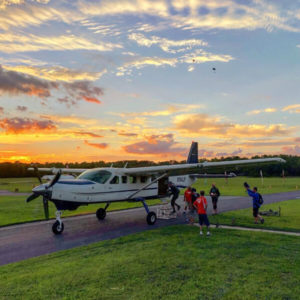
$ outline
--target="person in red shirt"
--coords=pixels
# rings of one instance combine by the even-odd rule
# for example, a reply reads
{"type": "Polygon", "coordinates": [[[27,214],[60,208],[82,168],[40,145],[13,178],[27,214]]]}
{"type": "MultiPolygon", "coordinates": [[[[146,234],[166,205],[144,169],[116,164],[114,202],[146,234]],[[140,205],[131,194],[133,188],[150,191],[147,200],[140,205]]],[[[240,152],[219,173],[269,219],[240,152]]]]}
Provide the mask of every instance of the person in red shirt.
{"type": "Polygon", "coordinates": [[[192,190],[191,186],[189,186],[184,193],[184,199],[185,203],[184,214],[186,211],[188,207],[190,211],[193,209],[192,202],[192,190]]]}
{"type": "Polygon", "coordinates": [[[206,225],[207,229],[207,236],[211,235],[210,234],[209,228],[210,224],[206,213],[207,207],[207,201],[205,197],[204,196],[204,191],[200,191],[200,195],[193,204],[194,206],[197,210],[199,218],[200,230],[200,235],[203,235],[202,229],[203,223],[206,225]]]}

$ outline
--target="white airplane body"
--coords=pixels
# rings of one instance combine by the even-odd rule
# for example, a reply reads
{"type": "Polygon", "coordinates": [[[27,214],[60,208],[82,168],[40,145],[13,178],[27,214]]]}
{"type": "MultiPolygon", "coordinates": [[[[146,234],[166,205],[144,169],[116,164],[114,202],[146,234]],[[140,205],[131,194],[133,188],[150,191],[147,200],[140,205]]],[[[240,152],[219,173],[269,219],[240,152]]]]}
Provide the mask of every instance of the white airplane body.
{"type": "Polygon", "coordinates": [[[52,201],[55,205],[57,209],[55,222],[52,229],[55,234],[61,234],[64,228],[61,218],[61,210],[73,210],[82,205],[86,205],[96,203],[106,203],[105,208],[99,208],[96,214],[99,220],[105,219],[106,214],[106,210],[110,203],[124,201],[139,201],[143,203],[147,213],[147,222],[151,225],[156,222],[156,216],[154,212],[150,212],[144,199],[156,199],[168,196],[168,182],[173,182],[177,187],[182,188],[188,187],[197,180],[198,174],[192,174],[208,168],[237,165],[279,162],[285,162],[280,158],[272,158],[245,160],[198,163],[198,146],[193,141],[190,151],[188,159],[186,164],[166,165],[149,167],[127,168],[98,168],[86,170],[87,169],[59,169],[39,168],[38,171],[51,171],[57,172],[55,176],[50,183],[39,185],[32,190],[33,194],[27,198],[27,202],[31,201],[39,196],[43,196],[44,207],[46,216],[48,215],[48,201],[52,201]],[[61,172],[76,173],[81,174],[75,179],[60,179],[61,172]]]}

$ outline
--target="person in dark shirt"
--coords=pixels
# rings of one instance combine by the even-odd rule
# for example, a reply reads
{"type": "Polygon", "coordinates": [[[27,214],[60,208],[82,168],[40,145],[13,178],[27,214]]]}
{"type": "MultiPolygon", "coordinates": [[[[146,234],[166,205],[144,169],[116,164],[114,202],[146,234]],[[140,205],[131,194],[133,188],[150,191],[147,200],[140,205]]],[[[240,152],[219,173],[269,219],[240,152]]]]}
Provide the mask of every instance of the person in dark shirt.
{"type": "Polygon", "coordinates": [[[214,183],[213,182],[212,187],[210,190],[210,195],[212,200],[213,208],[213,214],[217,214],[218,213],[217,210],[217,205],[218,199],[220,195],[219,189],[216,187],[214,183]]]}
{"type": "Polygon", "coordinates": [[[175,213],[176,212],[175,207],[176,206],[179,211],[180,209],[180,204],[179,206],[176,202],[177,197],[178,198],[180,192],[178,188],[171,182],[170,181],[168,185],[171,196],[172,194],[171,205],[173,209],[173,213],[175,213]]]}
{"type": "Polygon", "coordinates": [[[252,191],[247,183],[245,183],[244,186],[246,190],[247,191],[249,196],[252,197],[253,211],[253,215],[255,222],[255,224],[258,224],[258,218],[262,224],[264,223],[264,219],[259,214],[259,209],[261,205],[260,202],[260,196],[258,192],[257,191],[257,187],[254,187],[252,191]]]}

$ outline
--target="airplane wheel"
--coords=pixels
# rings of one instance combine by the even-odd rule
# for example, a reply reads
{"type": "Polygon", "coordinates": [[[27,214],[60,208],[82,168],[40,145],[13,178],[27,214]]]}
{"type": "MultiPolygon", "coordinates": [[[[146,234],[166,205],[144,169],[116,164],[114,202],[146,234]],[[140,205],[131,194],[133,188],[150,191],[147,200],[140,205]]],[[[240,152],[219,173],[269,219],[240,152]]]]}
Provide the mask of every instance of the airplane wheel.
{"type": "Polygon", "coordinates": [[[106,210],[102,208],[99,208],[96,213],[96,215],[99,220],[103,220],[106,216],[106,210]]]}
{"type": "Polygon", "coordinates": [[[157,219],[155,212],[149,212],[147,216],[147,223],[150,225],[154,225],[157,219]]]}
{"type": "Polygon", "coordinates": [[[57,235],[62,233],[64,229],[64,225],[65,224],[61,223],[61,226],[59,222],[60,221],[57,221],[53,224],[52,229],[53,233],[57,235]]]}

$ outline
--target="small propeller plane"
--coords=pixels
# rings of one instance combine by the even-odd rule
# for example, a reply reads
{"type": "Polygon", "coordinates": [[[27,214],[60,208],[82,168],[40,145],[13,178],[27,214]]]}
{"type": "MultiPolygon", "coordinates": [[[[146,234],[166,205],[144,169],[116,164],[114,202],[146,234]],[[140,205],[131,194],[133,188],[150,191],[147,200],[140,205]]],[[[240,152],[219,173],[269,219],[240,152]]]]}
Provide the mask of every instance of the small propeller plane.
{"type": "MultiPolygon", "coordinates": [[[[168,197],[168,183],[172,182],[179,188],[184,188],[189,186],[193,183],[200,177],[209,177],[211,176],[199,173],[211,168],[243,165],[250,164],[273,163],[281,163],[286,161],[280,158],[270,158],[213,162],[205,162],[199,163],[198,158],[198,142],[192,142],[188,157],[186,164],[163,165],[157,166],[130,168],[117,168],[111,167],[107,168],[79,169],[64,168],[60,169],[44,168],[29,168],[29,170],[37,171],[54,172],[55,175],[50,182],[42,184],[34,188],[31,195],[27,199],[27,203],[41,196],[43,197],[44,210],[46,218],[49,219],[49,214],[48,201],[52,201],[55,205],[57,209],[56,214],[56,220],[52,227],[53,234],[61,234],[64,229],[64,225],[61,219],[62,210],[74,210],[83,205],[98,203],[106,203],[105,207],[97,210],[96,215],[99,220],[103,220],[106,216],[106,211],[110,204],[114,202],[124,201],[135,202],[140,201],[143,205],[147,214],[146,220],[149,225],[155,224],[157,218],[155,212],[150,211],[145,201],[147,199],[154,199],[168,197]],[[62,173],[80,174],[76,179],[62,179],[62,173]]],[[[234,177],[234,175],[230,174],[222,177],[234,177]]]]}

